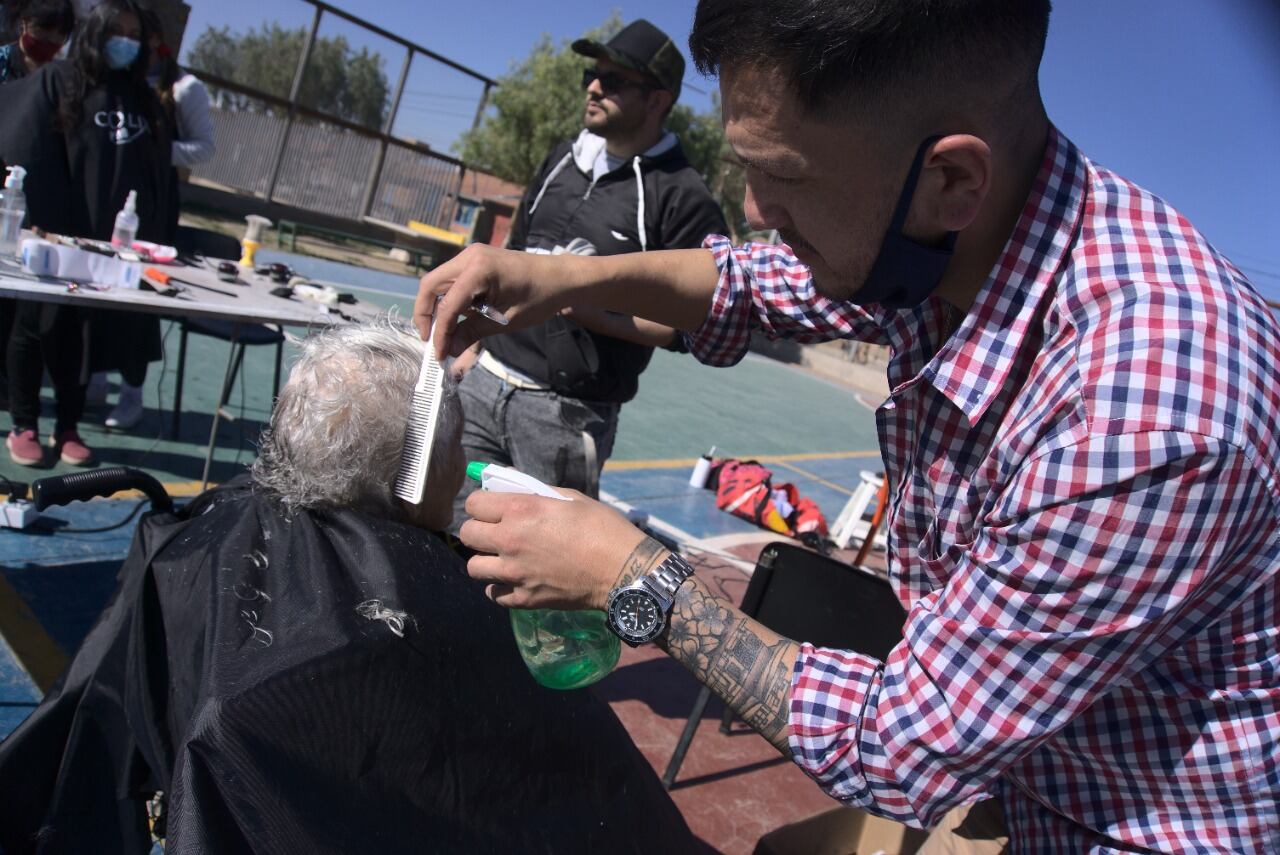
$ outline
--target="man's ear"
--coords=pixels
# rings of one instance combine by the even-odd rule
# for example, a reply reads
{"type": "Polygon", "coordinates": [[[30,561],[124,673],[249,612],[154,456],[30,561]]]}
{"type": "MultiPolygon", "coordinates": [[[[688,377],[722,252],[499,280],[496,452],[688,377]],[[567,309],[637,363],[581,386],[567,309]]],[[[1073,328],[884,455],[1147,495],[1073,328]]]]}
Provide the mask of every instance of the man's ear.
{"type": "Polygon", "coordinates": [[[674,95],[670,91],[658,89],[648,91],[648,106],[651,111],[655,111],[661,116],[665,116],[674,103],[674,95]]]}
{"type": "Polygon", "coordinates": [[[944,136],[932,144],[924,159],[906,230],[910,233],[923,235],[963,231],[976,219],[991,188],[992,174],[992,157],[990,148],[982,138],[965,134],[944,136]]]}

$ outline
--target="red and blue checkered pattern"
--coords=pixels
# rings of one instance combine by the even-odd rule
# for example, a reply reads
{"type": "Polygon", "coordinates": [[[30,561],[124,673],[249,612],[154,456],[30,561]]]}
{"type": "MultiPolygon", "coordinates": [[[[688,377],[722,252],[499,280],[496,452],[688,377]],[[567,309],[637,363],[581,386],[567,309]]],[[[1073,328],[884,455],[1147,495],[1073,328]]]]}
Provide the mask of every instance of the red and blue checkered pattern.
{"type": "Polygon", "coordinates": [[[915,310],[892,312],[822,299],[787,248],[707,239],[722,272],[711,314],[689,343],[702,361],[726,365],[742,358],[752,329],[803,339],[856,338],[890,344],[890,397],[876,414],[891,487],[889,574],[909,613],[903,641],[883,663],[859,654],[803,646],[794,668],[790,743],[796,762],[840,801],[914,824],[930,827],[947,811],[991,794],[1002,800],[1015,852],[1099,852],[1130,849],[1261,852],[1280,850],[1280,402],[1280,336],[1275,319],[1241,274],[1167,204],[1089,161],[1053,129],[1038,180],[1001,260],[965,316],[934,298],[915,310]]]}

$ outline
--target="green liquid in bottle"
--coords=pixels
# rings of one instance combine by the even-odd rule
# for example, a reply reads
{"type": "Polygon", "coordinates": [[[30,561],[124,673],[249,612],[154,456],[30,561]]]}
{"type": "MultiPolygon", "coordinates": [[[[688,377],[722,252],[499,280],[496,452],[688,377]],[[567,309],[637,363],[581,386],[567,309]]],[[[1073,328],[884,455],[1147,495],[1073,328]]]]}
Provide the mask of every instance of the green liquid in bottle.
{"type": "Polygon", "coordinates": [[[607,627],[604,613],[599,611],[520,610],[512,609],[511,621],[519,652],[536,681],[549,688],[563,690],[579,688],[598,681],[614,669],[620,654],[620,641],[607,627]]]}

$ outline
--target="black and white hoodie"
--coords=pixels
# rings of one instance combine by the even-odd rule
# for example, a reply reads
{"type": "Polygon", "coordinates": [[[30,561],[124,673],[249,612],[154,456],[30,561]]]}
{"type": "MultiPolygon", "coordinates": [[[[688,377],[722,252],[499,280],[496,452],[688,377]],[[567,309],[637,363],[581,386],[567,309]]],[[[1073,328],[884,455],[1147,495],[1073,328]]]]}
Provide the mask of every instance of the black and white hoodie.
{"type": "MultiPolygon", "coordinates": [[[[668,131],[653,148],[628,160],[608,156],[604,139],[584,129],[576,139],[557,146],[546,159],[528,188],[517,212],[508,247],[538,253],[573,252],[602,255],[699,247],[707,234],[727,234],[727,226],[720,209],[698,172],[690,165],[675,135],[668,131]]],[[[595,378],[580,385],[584,399],[620,403],[633,399],[638,388],[638,378],[652,355],[653,348],[582,330],[579,338],[596,353],[586,354],[577,374],[587,371],[595,378]]],[[[485,348],[503,363],[539,383],[553,385],[548,363],[547,336],[552,326],[576,323],[559,318],[539,327],[486,339],[485,348]]]]}

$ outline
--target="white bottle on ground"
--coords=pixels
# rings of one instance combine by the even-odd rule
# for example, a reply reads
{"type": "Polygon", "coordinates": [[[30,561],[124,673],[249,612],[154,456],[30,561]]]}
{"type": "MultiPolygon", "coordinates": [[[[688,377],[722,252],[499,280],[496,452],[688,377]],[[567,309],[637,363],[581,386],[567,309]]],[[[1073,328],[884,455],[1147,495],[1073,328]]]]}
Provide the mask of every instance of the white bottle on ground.
{"type": "Polygon", "coordinates": [[[127,249],[132,247],[137,235],[139,221],[136,211],[136,190],[130,190],[127,197],[124,208],[119,212],[115,220],[111,242],[113,246],[127,249]]]}

